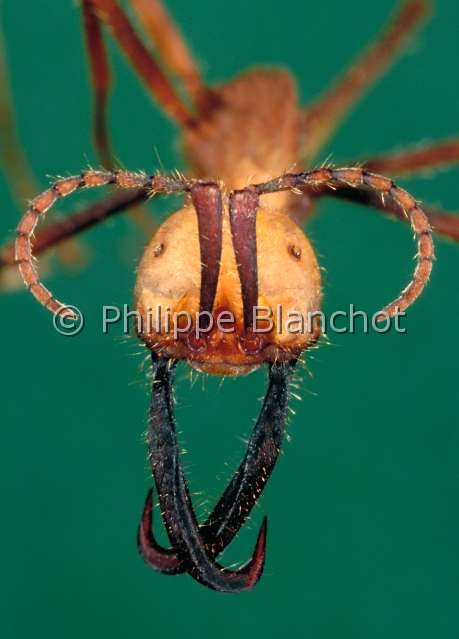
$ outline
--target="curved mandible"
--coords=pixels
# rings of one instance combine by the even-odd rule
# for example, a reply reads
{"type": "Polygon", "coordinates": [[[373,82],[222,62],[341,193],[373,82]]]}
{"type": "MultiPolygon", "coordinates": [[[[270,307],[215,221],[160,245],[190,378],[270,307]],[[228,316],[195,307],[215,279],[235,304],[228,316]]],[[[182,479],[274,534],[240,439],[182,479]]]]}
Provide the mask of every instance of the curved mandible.
{"type": "MultiPolygon", "coordinates": [[[[260,414],[251,434],[244,457],[230,482],[211,513],[203,524],[199,526],[199,531],[209,555],[213,560],[229,545],[247,519],[262,493],[279,457],[286,426],[290,383],[294,373],[296,361],[274,363],[270,366],[268,387],[260,414]]],[[[155,569],[167,574],[177,574],[185,572],[191,568],[190,562],[173,550],[160,547],[153,534],[153,514],[152,491],[150,490],[147,496],[138,532],[138,548],[146,563],[155,569]]]]}
{"type": "Polygon", "coordinates": [[[191,566],[189,572],[196,580],[212,589],[224,592],[239,592],[252,589],[261,576],[264,566],[267,524],[265,519],[260,529],[252,558],[237,571],[224,568],[214,561],[208,552],[201,537],[196,517],[192,507],[191,500],[180,462],[172,403],[172,386],[174,365],[171,360],[159,359],[156,364],[156,369],[152,387],[149,427],[147,437],[149,459],[158,492],[162,515],[172,546],[179,554],[187,557],[191,566]]]}

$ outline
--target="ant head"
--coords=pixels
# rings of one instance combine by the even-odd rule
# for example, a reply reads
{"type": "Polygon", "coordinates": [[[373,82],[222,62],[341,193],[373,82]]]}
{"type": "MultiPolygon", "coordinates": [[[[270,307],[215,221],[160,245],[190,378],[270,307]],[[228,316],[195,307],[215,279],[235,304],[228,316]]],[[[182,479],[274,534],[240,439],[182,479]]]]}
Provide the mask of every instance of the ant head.
{"type": "Polygon", "coordinates": [[[165,357],[184,360],[198,370],[216,375],[239,375],[248,373],[266,362],[295,359],[319,338],[320,329],[313,320],[313,314],[320,310],[321,294],[320,270],[313,250],[302,230],[284,213],[259,208],[258,197],[249,190],[234,192],[224,203],[218,185],[198,183],[191,191],[191,202],[167,219],[154,236],[146,250],[140,265],[136,285],[136,305],[141,318],[139,335],[152,350],[165,357]]]}

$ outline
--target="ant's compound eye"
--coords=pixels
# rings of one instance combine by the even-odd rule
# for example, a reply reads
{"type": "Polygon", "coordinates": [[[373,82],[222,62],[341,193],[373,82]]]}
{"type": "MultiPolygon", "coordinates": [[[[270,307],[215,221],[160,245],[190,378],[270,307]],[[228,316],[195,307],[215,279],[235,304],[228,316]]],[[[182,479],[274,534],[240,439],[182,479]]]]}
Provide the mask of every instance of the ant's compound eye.
{"type": "Polygon", "coordinates": [[[162,255],[165,249],[165,247],[164,243],[159,243],[154,246],[152,251],[154,257],[158,257],[162,255]]]}
{"type": "Polygon", "coordinates": [[[288,248],[289,253],[296,259],[300,261],[302,254],[301,248],[293,244],[289,244],[288,248]]]}

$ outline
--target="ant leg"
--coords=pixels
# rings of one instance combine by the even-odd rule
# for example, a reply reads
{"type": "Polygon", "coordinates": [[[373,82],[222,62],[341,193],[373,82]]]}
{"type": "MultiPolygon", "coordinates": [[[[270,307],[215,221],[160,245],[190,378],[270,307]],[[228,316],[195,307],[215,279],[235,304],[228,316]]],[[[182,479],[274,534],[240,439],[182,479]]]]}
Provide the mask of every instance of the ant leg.
{"type": "MultiPolygon", "coordinates": [[[[125,211],[147,199],[148,193],[144,190],[135,190],[124,192],[116,193],[75,213],[68,217],[55,223],[46,225],[36,233],[33,245],[34,257],[42,254],[64,241],[69,239],[102,222],[114,215],[125,211]]],[[[15,265],[15,243],[11,242],[0,248],[0,269],[15,265]]]]}
{"type": "MultiPolygon", "coordinates": [[[[409,177],[423,171],[432,171],[438,168],[445,168],[459,162],[459,138],[455,138],[445,141],[423,146],[348,163],[350,165],[358,165],[369,171],[387,174],[409,177]]],[[[424,211],[432,227],[434,233],[454,241],[459,241],[459,214],[447,212],[435,207],[427,206],[424,211]]],[[[333,193],[327,191],[325,195],[346,199],[353,202],[373,207],[408,223],[408,219],[401,209],[387,210],[384,201],[370,192],[356,191],[354,188],[333,193]]],[[[302,194],[307,198],[305,207],[299,206],[295,219],[300,225],[308,221],[314,213],[314,208],[308,199],[317,202],[317,198],[320,194],[316,192],[302,194]]]]}
{"type": "Polygon", "coordinates": [[[12,102],[3,34],[0,31],[0,148],[2,169],[7,173],[7,182],[14,200],[22,205],[33,193],[36,193],[39,189],[27,158],[19,139],[12,102]]]}
{"type": "MultiPolygon", "coordinates": [[[[295,369],[295,362],[287,362],[270,365],[269,382],[262,409],[248,443],[245,456],[219,501],[205,523],[199,526],[199,532],[210,558],[216,558],[233,539],[247,519],[260,496],[276,464],[282,444],[287,420],[287,408],[289,393],[289,385],[295,369]]],[[[152,494],[149,490],[139,528],[138,539],[139,551],[148,565],[167,574],[177,574],[189,570],[191,563],[170,550],[162,549],[154,539],[152,531],[152,494]]]]}
{"type": "Polygon", "coordinates": [[[161,59],[168,69],[180,82],[196,107],[205,106],[208,99],[209,91],[203,82],[199,68],[177,26],[168,13],[162,0],[130,0],[142,25],[151,38],[161,59]]]}
{"type": "Polygon", "coordinates": [[[350,109],[375,80],[381,75],[395,56],[399,52],[420,22],[426,17],[428,6],[427,0],[405,0],[389,25],[379,38],[367,51],[324,95],[307,107],[304,112],[303,125],[303,134],[304,140],[301,151],[301,155],[306,163],[310,163],[319,151],[333,134],[350,109]]]}
{"type": "MultiPolygon", "coordinates": [[[[403,209],[394,202],[390,208],[387,207],[387,202],[380,197],[369,191],[359,190],[349,188],[338,191],[328,191],[320,195],[324,195],[346,200],[358,204],[371,207],[385,214],[396,218],[408,224],[409,220],[403,209]]],[[[459,242],[459,213],[450,213],[434,207],[423,206],[423,210],[432,228],[433,233],[455,242],[459,242]]]]}
{"type": "Polygon", "coordinates": [[[113,167],[113,157],[110,138],[107,123],[107,105],[109,92],[111,88],[111,73],[106,49],[102,33],[100,20],[91,1],[83,0],[82,7],[83,26],[84,30],[94,96],[94,112],[93,133],[95,145],[104,166],[108,169],[113,167]]]}
{"type": "Polygon", "coordinates": [[[418,251],[416,265],[412,280],[402,292],[399,297],[382,309],[376,317],[377,321],[383,321],[407,309],[417,298],[422,292],[429,279],[434,258],[434,246],[432,238],[432,231],[427,217],[414,198],[406,191],[397,186],[392,180],[383,176],[371,173],[362,168],[326,168],[295,174],[286,174],[262,184],[252,185],[247,188],[261,195],[283,190],[316,192],[316,196],[327,194],[336,194],[339,198],[339,192],[347,192],[351,189],[355,189],[356,193],[363,191],[368,191],[383,200],[385,208],[390,211],[400,209],[407,217],[417,240],[418,251]]]}
{"type": "Polygon", "coordinates": [[[158,63],[136,33],[126,15],[115,0],[83,0],[83,13],[92,72],[92,77],[95,90],[100,95],[96,104],[96,111],[95,121],[103,135],[105,124],[99,124],[105,122],[106,110],[106,101],[110,83],[110,76],[108,71],[106,55],[100,31],[100,23],[107,25],[110,29],[115,39],[151,94],[158,102],[167,115],[181,126],[186,127],[192,120],[193,115],[181,99],[158,63]]]}
{"type": "MultiPolygon", "coordinates": [[[[8,73],[8,66],[3,34],[0,28],[0,165],[6,177],[6,181],[11,193],[11,197],[21,211],[29,198],[40,190],[24,149],[20,141],[15,117],[8,73]]],[[[63,263],[72,266],[77,265],[84,261],[82,248],[75,242],[69,242],[60,247],[58,255],[63,263]]],[[[4,258],[11,253],[11,248],[5,247],[5,251],[0,253],[0,268],[11,263],[4,258]]]]}
{"type": "MultiPolygon", "coordinates": [[[[108,98],[112,82],[111,72],[101,27],[101,23],[91,2],[84,0],[82,6],[83,25],[90,69],[91,80],[94,93],[93,124],[93,132],[94,144],[104,168],[113,169],[115,164],[107,121],[108,98]]],[[[153,229],[148,213],[142,206],[130,208],[130,216],[146,234],[150,234],[153,229]]]]}
{"type": "Polygon", "coordinates": [[[432,226],[433,232],[453,241],[459,242],[459,213],[453,214],[434,207],[425,209],[426,214],[432,226]]]}
{"type": "Polygon", "coordinates": [[[459,138],[452,139],[397,152],[382,155],[371,158],[364,159],[358,163],[366,169],[373,172],[402,176],[408,176],[423,171],[427,171],[442,167],[446,167],[459,162],[459,138]]]}

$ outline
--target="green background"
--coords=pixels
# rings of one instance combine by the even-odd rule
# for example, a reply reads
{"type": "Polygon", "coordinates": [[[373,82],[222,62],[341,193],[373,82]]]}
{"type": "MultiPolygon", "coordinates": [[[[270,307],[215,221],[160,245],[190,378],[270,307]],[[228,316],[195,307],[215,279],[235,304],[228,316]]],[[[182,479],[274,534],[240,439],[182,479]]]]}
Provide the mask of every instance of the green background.
{"type": "MultiPolygon", "coordinates": [[[[2,361],[0,632],[4,639],[106,637],[275,637],[283,633],[317,638],[458,637],[459,433],[457,420],[459,344],[457,331],[459,247],[438,240],[436,266],[429,288],[408,315],[407,335],[331,335],[331,342],[308,356],[300,393],[289,428],[291,438],[266,493],[251,522],[224,556],[225,563],[248,558],[262,514],[269,513],[268,557],[264,577],[253,592],[234,596],[210,592],[186,577],[167,578],[150,571],[139,558],[135,545],[136,526],[150,481],[142,439],[148,403],[146,355],[134,338],[122,338],[119,330],[105,336],[100,331],[100,305],[130,303],[136,265],[146,239],[126,220],[118,219],[87,235],[88,268],[79,274],[61,270],[45,279],[61,298],[84,309],[88,324],[80,337],[64,338],[54,332],[50,317],[24,292],[1,295],[2,361]]],[[[210,82],[222,81],[255,63],[283,64],[296,75],[303,100],[315,97],[376,33],[394,6],[393,0],[318,3],[227,0],[191,3],[185,0],[169,0],[168,6],[186,34],[210,82]]],[[[72,0],[3,1],[2,10],[11,78],[21,139],[43,188],[49,175],[75,173],[95,159],[90,137],[90,99],[77,6],[72,0]]],[[[441,0],[429,25],[415,39],[397,65],[359,105],[324,152],[338,162],[420,141],[439,139],[459,132],[459,89],[457,80],[459,4],[454,0],[441,0]]],[[[327,310],[347,308],[350,302],[371,313],[393,297],[409,277],[414,246],[408,228],[349,204],[327,201],[309,229],[323,267],[327,310]]],[[[265,372],[229,382],[200,377],[192,388],[185,366],[178,374],[177,409],[189,478],[200,514],[215,501],[238,462],[265,386],[265,372]]],[[[159,155],[166,169],[182,167],[174,130],[148,98],[118,52],[114,51],[117,81],[111,116],[117,152],[125,167],[155,171],[159,155]]],[[[459,206],[456,169],[403,181],[420,199],[454,210],[459,206]]],[[[4,178],[0,177],[0,238],[8,237],[21,214],[10,198],[4,178]]],[[[89,200],[86,194],[72,199],[71,205],[89,200]]]]}

